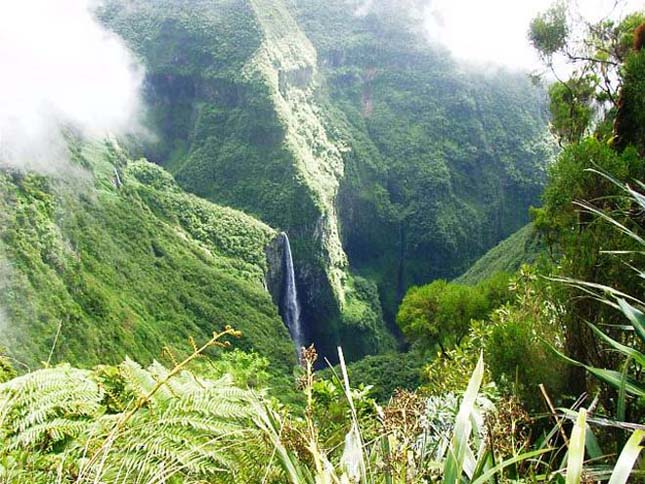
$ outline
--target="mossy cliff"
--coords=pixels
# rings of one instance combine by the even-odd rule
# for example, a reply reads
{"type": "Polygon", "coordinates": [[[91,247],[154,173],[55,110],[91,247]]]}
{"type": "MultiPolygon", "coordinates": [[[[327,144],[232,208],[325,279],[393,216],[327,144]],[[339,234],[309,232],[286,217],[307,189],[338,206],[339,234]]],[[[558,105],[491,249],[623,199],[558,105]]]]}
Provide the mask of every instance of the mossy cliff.
{"type": "Polygon", "coordinates": [[[397,304],[408,287],[440,278],[452,278],[467,269],[480,255],[528,222],[527,207],[537,203],[544,184],[546,165],[555,152],[548,135],[544,92],[532,86],[525,74],[496,70],[483,74],[455,62],[444,49],[429,45],[419,2],[328,0],[293,0],[300,25],[317,49],[327,116],[335,128],[336,142],[348,148],[343,151],[345,174],[339,190],[338,206],[345,249],[353,269],[378,283],[387,320],[393,320],[397,304]]]}
{"type": "Polygon", "coordinates": [[[489,248],[526,223],[526,209],[540,194],[550,147],[546,141],[542,94],[520,75],[502,73],[480,76],[460,68],[442,51],[429,47],[416,19],[386,2],[373,2],[375,11],[358,12],[358,2],[298,0],[133,1],[111,0],[99,12],[104,23],[121,35],[146,65],[149,118],[160,139],[146,146],[146,156],[170,170],[184,189],[216,202],[238,208],[290,234],[305,324],[322,354],[331,356],[341,341],[351,359],[393,347],[385,321],[393,322],[396,305],[408,286],[440,277],[455,277],[489,248]]]}
{"type": "Polygon", "coordinates": [[[264,285],[268,268],[264,250],[278,234],[266,225],[236,210],[220,207],[182,191],[167,172],[152,163],[130,160],[114,142],[103,144],[73,143],[72,165],[77,168],[55,178],[9,171],[0,172],[0,215],[3,229],[0,240],[0,260],[3,284],[0,301],[4,317],[0,343],[29,366],[45,361],[53,347],[53,362],[70,361],[83,365],[119,361],[130,354],[145,362],[159,358],[164,347],[187,351],[191,337],[200,342],[228,323],[244,332],[238,347],[258,351],[287,372],[295,362],[295,353],[290,338],[264,285]]]}

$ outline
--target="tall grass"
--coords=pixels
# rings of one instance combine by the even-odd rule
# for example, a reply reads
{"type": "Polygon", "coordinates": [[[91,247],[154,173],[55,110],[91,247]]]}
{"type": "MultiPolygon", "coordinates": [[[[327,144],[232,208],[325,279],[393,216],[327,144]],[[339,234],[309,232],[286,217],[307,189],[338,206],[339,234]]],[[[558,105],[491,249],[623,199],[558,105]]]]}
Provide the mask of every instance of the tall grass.
{"type": "Polygon", "coordinates": [[[363,430],[355,408],[342,350],[338,349],[344,397],[350,410],[348,417],[349,430],[346,435],[340,458],[333,459],[318,438],[317,425],[312,416],[311,386],[313,382],[313,354],[311,348],[305,355],[304,362],[306,374],[304,391],[308,397],[308,408],[305,414],[304,436],[306,441],[306,454],[302,455],[293,449],[285,431],[288,426],[289,415],[273,410],[269,406],[257,403],[257,423],[274,446],[274,456],[281,467],[287,480],[292,484],[405,484],[426,482],[430,479],[451,484],[466,482],[483,484],[502,474],[505,468],[549,452],[551,448],[543,448],[516,455],[496,464],[490,444],[486,437],[488,432],[483,419],[479,418],[478,399],[484,373],[484,362],[481,356],[464,393],[448,439],[450,443],[446,452],[436,452],[437,448],[430,448],[426,445],[429,439],[418,433],[411,436],[402,424],[399,428],[386,425],[384,409],[377,408],[380,418],[380,432],[369,441],[365,441],[363,430]]]}

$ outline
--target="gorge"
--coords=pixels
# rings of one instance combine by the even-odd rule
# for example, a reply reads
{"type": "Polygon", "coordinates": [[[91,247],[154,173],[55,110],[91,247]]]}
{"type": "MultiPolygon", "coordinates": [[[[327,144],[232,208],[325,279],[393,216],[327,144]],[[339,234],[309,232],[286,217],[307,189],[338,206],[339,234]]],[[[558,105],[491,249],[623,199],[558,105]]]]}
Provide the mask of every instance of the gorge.
{"type": "MultiPolygon", "coordinates": [[[[195,214],[178,206],[161,205],[151,194],[160,188],[162,198],[185,191],[218,205],[240,210],[278,233],[289,233],[283,260],[252,259],[267,276],[267,265],[284,264],[284,281],[258,284],[283,287],[286,293],[271,292],[273,322],[279,311],[297,344],[314,342],[320,354],[334,362],[341,344],[349,361],[397,349],[396,310],[407,288],[438,278],[455,278],[488,249],[526,224],[528,206],[537,203],[553,148],[547,135],[544,93],[520,74],[502,71],[484,75],[463,68],[419,33],[417,20],[383,1],[384,10],[361,16],[347,16],[347,1],[222,0],[208,1],[108,0],[96,12],[103,25],[120,36],[145,68],[143,87],[149,129],[158,136],[123,139],[118,150],[78,140],[72,141],[73,159],[99,181],[108,172],[126,172],[134,159],[144,156],[164,169],[137,180],[136,198],[145,193],[145,203],[172,226],[192,227],[189,237],[206,246],[225,247],[233,268],[247,263],[243,231],[223,233],[205,224],[205,207],[195,214]]],[[[76,253],[86,235],[74,232],[75,208],[90,202],[74,201],[59,181],[42,180],[48,199],[57,200],[54,211],[41,218],[61,248],[54,257],[45,241],[32,241],[44,261],[55,260],[58,266],[37,269],[56,272],[79,263],[88,281],[80,283],[60,273],[61,287],[44,289],[35,282],[30,252],[20,252],[17,240],[5,236],[3,253],[14,270],[14,298],[3,303],[15,325],[25,328],[36,313],[43,328],[41,343],[30,342],[36,359],[53,336],[64,311],[45,302],[62,289],[77,310],[76,323],[92,332],[88,314],[114,322],[103,326],[116,342],[135,327],[134,346],[142,345],[155,321],[187,306],[198,319],[175,333],[184,334],[196,326],[206,328],[215,314],[223,314],[233,323],[244,317],[225,300],[211,303],[219,310],[207,309],[191,290],[176,293],[177,303],[170,312],[161,305],[122,307],[114,281],[105,288],[107,256],[89,264],[76,253]],[[27,294],[37,299],[38,312],[20,305],[27,294]]],[[[20,187],[32,178],[8,177],[7,218],[18,217],[17,208],[38,212],[39,202],[20,187]]],[[[99,193],[98,211],[132,195],[127,176],[119,177],[117,199],[107,187],[90,188],[88,193],[99,193]]],[[[165,249],[154,240],[151,278],[166,279],[165,249]]],[[[120,248],[121,265],[128,266],[132,254],[120,248]]],[[[6,340],[5,345],[22,347],[23,341],[6,340]]],[[[84,342],[77,331],[74,346],[84,342]]],[[[153,330],[155,342],[165,337],[153,330]]],[[[249,348],[258,342],[250,336],[249,348]]],[[[162,283],[155,292],[167,290],[162,283]]],[[[263,254],[270,241],[264,239],[263,254]]],[[[99,355],[84,353],[91,360],[99,355]]]]}
{"type": "Polygon", "coordinates": [[[6,0],[0,3],[0,338],[0,484],[341,484],[628,483],[642,478],[645,423],[645,277],[645,11],[621,12],[633,0],[589,2],[612,11],[599,21],[586,19],[577,2],[558,1],[539,14],[541,1],[465,0],[6,0]],[[507,67],[465,62],[441,24],[445,18],[479,57],[488,44],[507,67]],[[528,74],[510,61],[520,42],[537,54],[547,71],[528,74]],[[536,16],[524,27],[505,16],[526,18],[532,8],[536,16]],[[561,60],[569,70],[552,80],[561,60]]]}
{"type": "Polygon", "coordinates": [[[417,20],[384,0],[381,10],[362,16],[346,15],[361,2],[348,1],[218,0],[214,2],[130,1],[109,0],[99,11],[105,26],[118,33],[146,67],[145,93],[151,125],[160,136],[157,142],[143,144],[142,153],[172,173],[183,189],[213,202],[243,210],[280,231],[289,232],[303,319],[320,353],[333,360],[341,341],[350,360],[396,347],[391,333],[398,304],[407,287],[437,278],[455,278],[488,249],[526,224],[528,206],[536,203],[544,182],[546,165],[555,150],[546,128],[545,94],[522,74],[502,71],[484,75],[463,68],[419,33],[417,20]]]}

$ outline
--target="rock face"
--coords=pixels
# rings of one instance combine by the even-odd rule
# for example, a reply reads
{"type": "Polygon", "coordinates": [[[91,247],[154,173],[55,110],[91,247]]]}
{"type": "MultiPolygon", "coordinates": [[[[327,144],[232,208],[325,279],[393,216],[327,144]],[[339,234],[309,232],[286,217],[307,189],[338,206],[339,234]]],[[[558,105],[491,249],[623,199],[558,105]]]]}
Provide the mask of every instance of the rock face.
{"type": "Polygon", "coordinates": [[[284,256],[285,250],[283,237],[278,235],[270,241],[265,250],[267,265],[267,270],[265,276],[265,282],[266,288],[271,296],[274,303],[277,307],[279,306],[285,278],[284,273],[284,256]]]}
{"type": "MultiPolygon", "coordinates": [[[[150,121],[161,140],[146,147],[146,155],[172,172],[182,187],[207,199],[238,208],[289,234],[303,320],[307,322],[307,342],[315,341],[319,352],[333,359],[341,342],[349,359],[391,348],[396,344],[386,325],[392,324],[397,302],[408,286],[458,274],[482,253],[526,222],[526,209],[539,194],[548,150],[542,138],[546,131],[540,95],[521,78],[503,74],[487,78],[464,71],[425,42],[415,21],[384,2],[386,15],[357,11],[359,3],[348,0],[207,0],[108,0],[99,12],[105,24],[121,35],[146,64],[150,121]]],[[[278,249],[269,247],[267,285],[277,305],[283,282],[276,265],[278,249]]]]}
{"type": "Polygon", "coordinates": [[[302,317],[302,312],[295,273],[295,267],[291,250],[289,239],[286,233],[282,233],[273,239],[266,249],[268,267],[266,275],[266,286],[274,301],[286,326],[289,330],[292,339],[297,350],[307,343],[307,329],[306,324],[302,317]]]}

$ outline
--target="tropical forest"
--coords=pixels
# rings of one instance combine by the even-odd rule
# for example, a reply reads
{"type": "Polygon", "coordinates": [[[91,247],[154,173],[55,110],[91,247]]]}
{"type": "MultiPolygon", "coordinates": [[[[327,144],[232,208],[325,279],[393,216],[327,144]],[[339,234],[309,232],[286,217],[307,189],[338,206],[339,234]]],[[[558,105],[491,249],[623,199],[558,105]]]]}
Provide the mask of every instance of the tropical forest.
{"type": "Polygon", "coordinates": [[[634,0],[1,0],[0,11],[0,484],[455,484],[645,482],[645,3],[634,0]]]}

